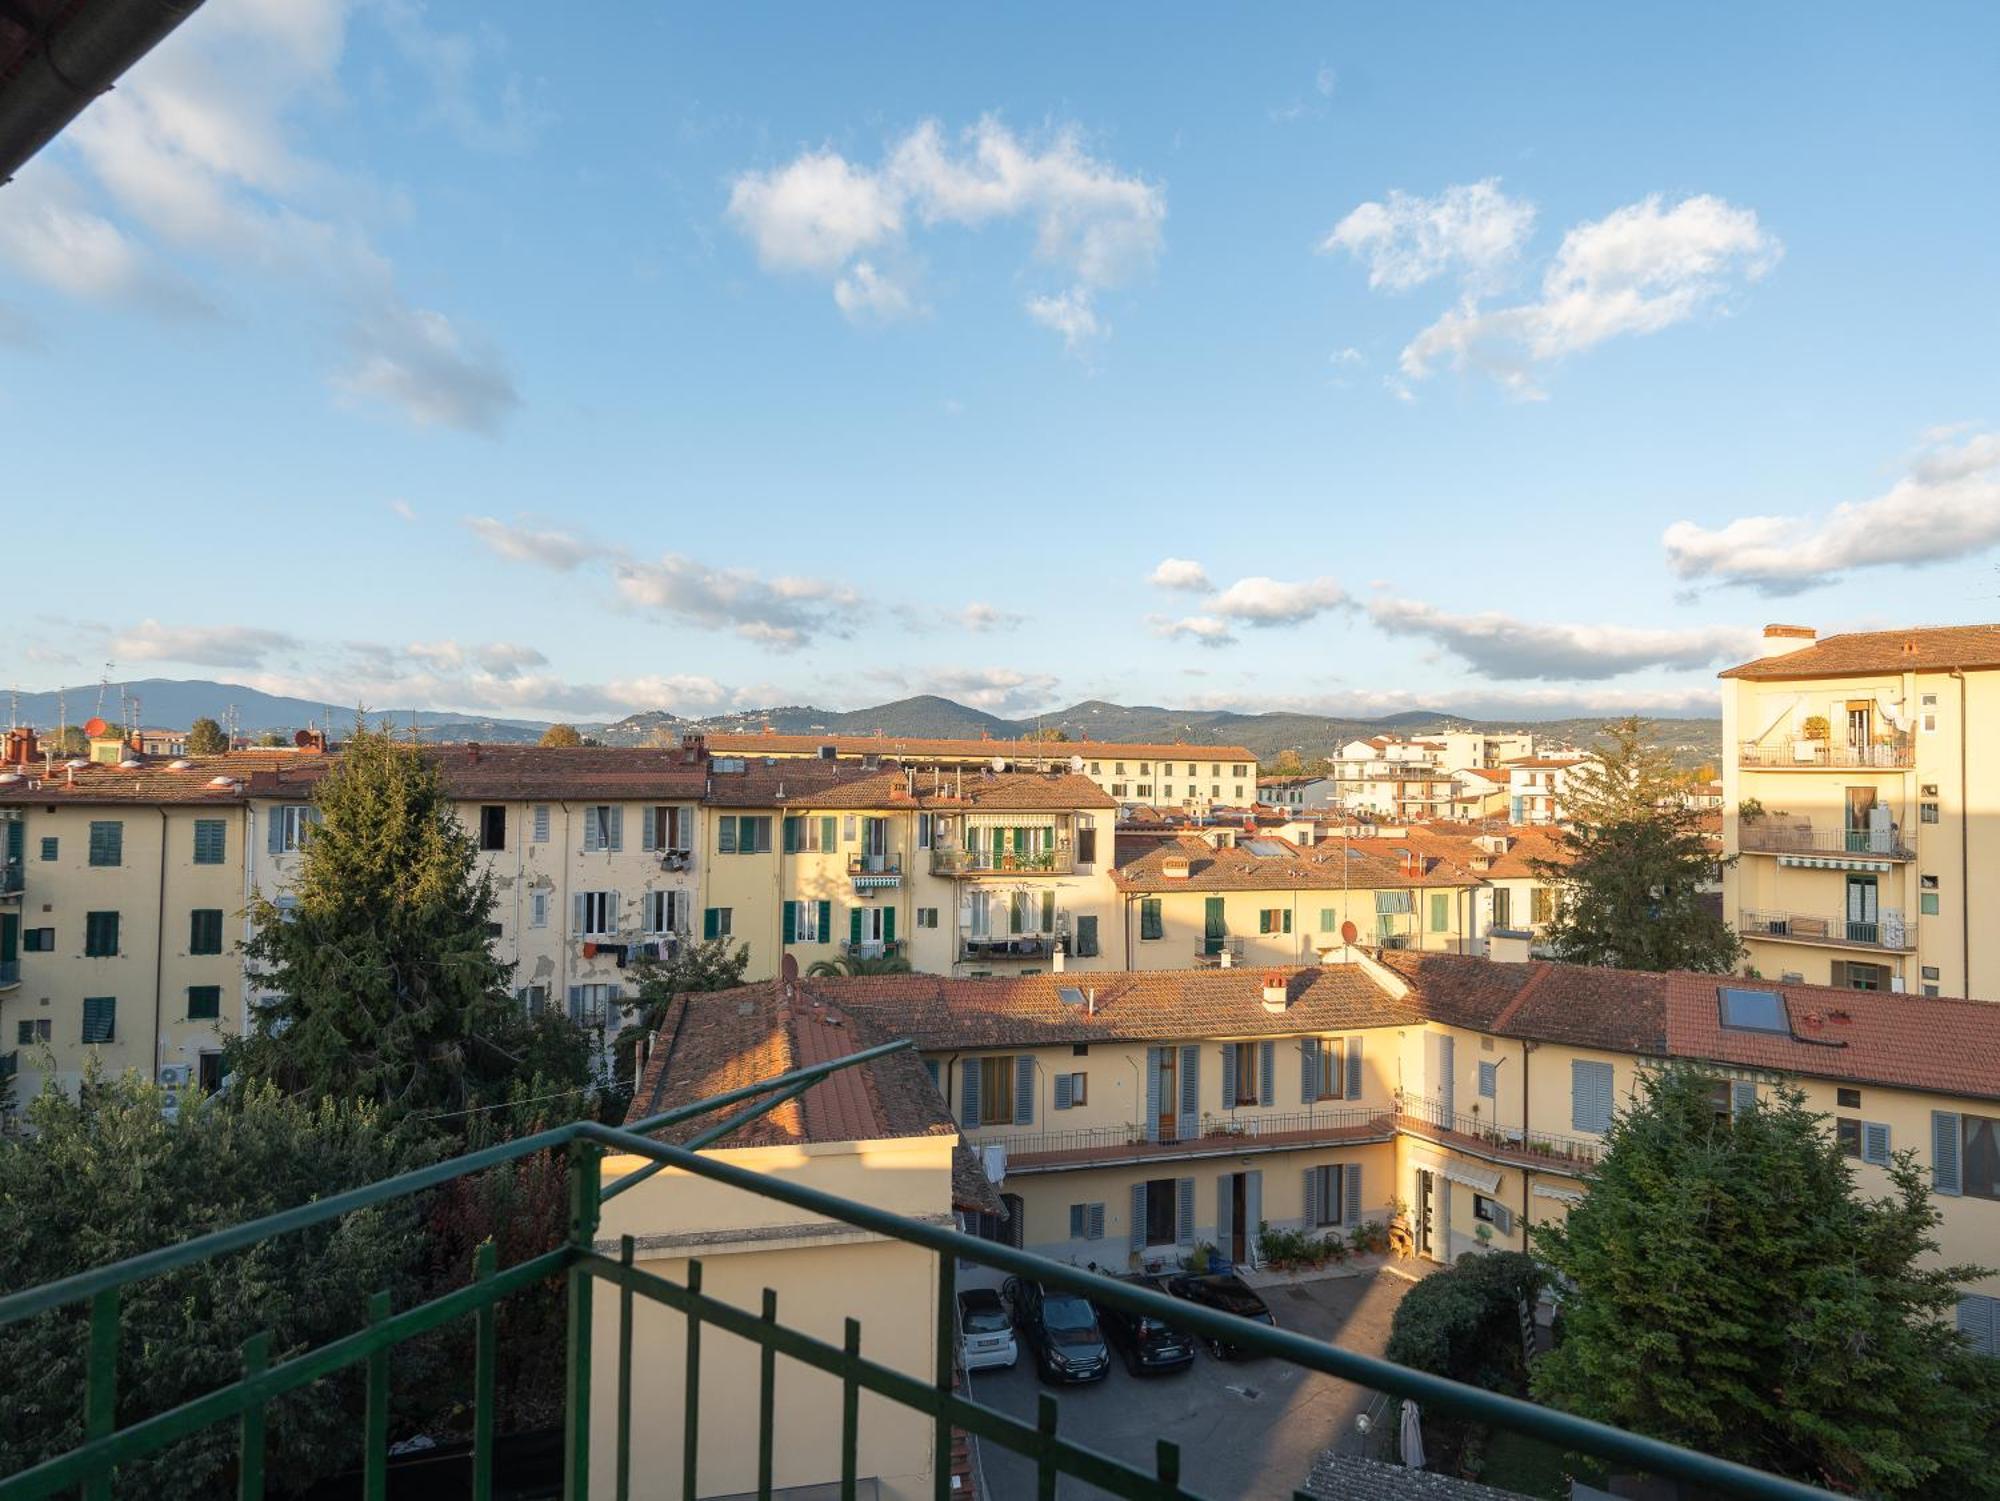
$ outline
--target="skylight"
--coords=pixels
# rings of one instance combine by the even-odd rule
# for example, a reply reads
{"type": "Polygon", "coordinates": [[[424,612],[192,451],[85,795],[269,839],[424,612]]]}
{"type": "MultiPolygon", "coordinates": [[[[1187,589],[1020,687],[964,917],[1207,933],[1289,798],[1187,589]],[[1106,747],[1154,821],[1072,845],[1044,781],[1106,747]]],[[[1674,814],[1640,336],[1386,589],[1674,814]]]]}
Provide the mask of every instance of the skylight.
{"type": "Polygon", "coordinates": [[[1085,1002],[1085,994],[1081,988],[1073,986],[1061,986],[1058,990],[1059,999],[1065,1005],[1082,1007],[1085,1002]]]}
{"type": "Polygon", "coordinates": [[[1718,988],[1721,1024],[1726,1028],[1790,1035],[1791,1027],[1779,992],[1726,986],[1718,988]]]}
{"type": "Polygon", "coordinates": [[[1253,839],[1244,842],[1243,847],[1256,856],[1270,858],[1280,858],[1288,853],[1285,847],[1276,841],[1265,839],[1253,839]]]}

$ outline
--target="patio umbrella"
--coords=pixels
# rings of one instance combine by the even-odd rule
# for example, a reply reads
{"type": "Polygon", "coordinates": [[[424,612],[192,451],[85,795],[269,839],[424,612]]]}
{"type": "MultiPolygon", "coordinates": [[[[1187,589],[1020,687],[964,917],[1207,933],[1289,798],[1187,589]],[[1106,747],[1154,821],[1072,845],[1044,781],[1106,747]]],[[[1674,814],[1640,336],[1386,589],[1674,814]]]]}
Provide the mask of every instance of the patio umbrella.
{"type": "Polygon", "coordinates": [[[1412,1469],[1421,1469],[1425,1463],[1419,1409],[1414,1400],[1405,1398],[1402,1403],[1400,1435],[1400,1445],[1403,1464],[1412,1469]]]}

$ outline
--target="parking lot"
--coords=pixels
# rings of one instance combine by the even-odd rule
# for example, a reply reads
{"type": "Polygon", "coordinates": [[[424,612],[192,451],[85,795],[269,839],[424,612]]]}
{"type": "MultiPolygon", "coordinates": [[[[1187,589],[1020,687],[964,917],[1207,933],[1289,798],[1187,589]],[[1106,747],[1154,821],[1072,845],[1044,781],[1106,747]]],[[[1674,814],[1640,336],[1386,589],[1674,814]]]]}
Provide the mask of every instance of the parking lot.
{"type": "MultiPolygon", "coordinates": [[[[1171,1438],[1181,1445],[1183,1483],[1194,1491],[1219,1498],[1289,1498],[1304,1480],[1314,1455],[1338,1440],[1370,1397],[1366,1389],[1269,1359],[1221,1363],[1203,1351],[1183,1373],[1134,1379],[1116,1359],[1106,1380],[1081,1387],[1045,1388],[1026,1353],[1013,1369],[974,1372],[970,1378],[975,1399],[1033,1423],[1040,1392],[1055,1391],[1060,1405],[1060,1431],[1080,1443],[1150,1471],[1157,1438],[1171,1438]]],[[[1259,1289],[1280,1325],[1371,1356],[1384,1352],[1392,1313],[1410,1283],[1391,1271],[1331,1278],[1259,1289]]],[[[988,1497],[1003,1501],[1035,1495],[1035,1471],[1029,1461],[987,1440],[979,1448],[988,1497]]],[[[1067,1501],[1104,1496],[1099,1489],[1064,1479],[1059,1493],[1067,1501]]]]}

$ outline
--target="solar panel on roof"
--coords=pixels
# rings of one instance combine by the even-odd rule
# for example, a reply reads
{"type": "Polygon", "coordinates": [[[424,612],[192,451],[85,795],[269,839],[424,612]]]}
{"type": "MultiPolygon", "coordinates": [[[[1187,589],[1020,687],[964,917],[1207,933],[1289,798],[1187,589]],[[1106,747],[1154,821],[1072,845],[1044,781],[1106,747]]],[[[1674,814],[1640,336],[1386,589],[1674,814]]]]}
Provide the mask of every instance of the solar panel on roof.
{"type": "Polygon", "coordinates": [[[1790,1034],[1789,1020],[1779,993],[1765,990],[1723,986],[1718,988],[1721,1024],[1729,1028],[1784,1034],[1790,1034]]]}

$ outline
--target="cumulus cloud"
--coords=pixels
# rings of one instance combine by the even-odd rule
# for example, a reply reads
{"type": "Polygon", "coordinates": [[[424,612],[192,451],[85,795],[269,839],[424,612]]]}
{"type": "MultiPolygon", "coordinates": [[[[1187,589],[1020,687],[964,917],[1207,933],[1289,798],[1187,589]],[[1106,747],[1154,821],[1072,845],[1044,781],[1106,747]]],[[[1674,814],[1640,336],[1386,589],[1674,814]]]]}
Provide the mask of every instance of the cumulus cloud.
{"type": "Polygon", "coordinates": [[[1821,517],[1747,516],[1711,529],[1683,519],[1667,528],[1663,540],[1670,568],[1681,578],[1745,586],[1767,595],[1783,595],[1822,585],[1852,570],[1893,565],[1917,566],[1960,559],[2000,544],[2000,432],[1969,433],[1959,425],[1930,430],[1904,476],[1883,493],[1869,500],[1839,503],[1821,517]]]}
{"type": "Polygon", "coordinates": [[[1000,667],[979,668],[883,669],[866,674],[867,681],[909,694],[936,694],[990,713],[1015,716],[1048,707],[1059,680],[1053,675],[1000,667]]]}
{"type": "Polygon", "coordinates": [[[621,596],[630,604],[706,629],[727,630],[749,640],[781,649],[797,648],[822,635],[847,635],[862,600],[855,590],[824,580],[796,577],[762,578],[747,569],[718,569],[678,554],[668,553],[651,562],[619,557],[611,563],[612,578],[621,596]]]}
{"type": "Polygon", "coordinates": [[[1510,723],[1602,716],[1607,719],[1629,714],[1712,717],[1718,713],[1718,695],[1713,686],[1635,690],[1572,688],[1527,689],[1499,693],[1481,684],[1443,686],[1435,690],[1374,689],[1300,695],[1253,693],[1241,689],[1196,695],[1185,702],[1187,708],[1256,713],[1281,711],[1366,719],[1419,710],[1510,723]]]}
{"type": "Polygon", "coordinates": [[[1205,615],[1178,617],[1150,616],[1147,624],[1154,634],[1168,640],[1187,639],[1207,647],[1221,647],[1235,644],[1237,639],[1228,623],[1217,617],[1205,615]]]}
{"type": "Polygon", "coordinates": [[[1166,203],[1162,189],[1093,157],[1075,126],[1059,129],[1043,140],[1025,139],[989,115],[951,141],[936,121],[925,121],[891,143],[876,166],[855,163],[831,148],[806,151],[778,167],[743,172],[732,181],[727,216],[752,245],[766,271],[816,274],[831,281],[837,305],[851,317],[900,315],[916,309],[914,294],[902,278],[885,276],[880,262],[905,257],[912,229],[977,228],[995,220],[1022,220],[1033,224],[1035,258],[1069,279],[1067,326],[1029,300],[1030,316],[1077,342],[1071,328],[1090,318],[1089,291],[1119,284],[1153,264],[1162,243],[1166,203]]]}
{"type": "Polygon", "coordinates": [[[1488,677],[1510,680],[1535,679],[1600,680],[1647,668],[1701,668],[1726,659],[1747,657],[1754,652],[1755,631],[1733,626],[1661,629],[1526,622],[1500,612],[1452,614],[1422,602],[1381,598],[1368,605],[1368,616],[1385,634],[1429,640],[1488,677]]]}
{"type": "Polygon", "coordinates": [[[1168,557],[1159,563],[1149,577],[1149,582],[1160,588],[1192,592],[1208,592],[1211,587],[1209,577],[1204,567],[1198,561],[1168,557]]]}
{"type": "Polygon", "coordinates": [[[1024,304],[1031,320],[1061,335],[1067,353],[1082,354],[1101,337],[1109,333],[1109,325],[1101,320],[1095,311],[1088,291],[1073,288],[1059,295],[1029,297],[1024,304]]]}
{"type": "Polygon", "coordinates": [[[354,355],[349,366],[334,377],[337,388],[356,398],[380,400],[396,407],[418,426],[442,425],[480,433],[494,433],[521,399],[498,351],[483,340],[467,337],[439,312],[392,304],[354,325],[349,336],[354,355]]]}
{"type": "Polygon", "coordinates": [[[6,214],[0,214],[0,261],[26,277],[65,295],[88,301],[122,302],[168,317],[209,314],[213,309],[193,286],[163,266],[137,240],[92,208],[76,181],[45,159],[36,159],[10,187],[6,214]]]}
{"type": "Polygon", "coordinates": [[[527,522],[507,523],[491,516],[465,517],[465,526],[497,554],[512,561],[536,564],[562,572],[573,571],[587,561],[603,556],[607,550],[596,543],[557,528],[536,526],[527,522]]]}
{"type": "Polygon", "coordinates": [[[407,501],[400,499],[393,499],[388,502],[389,509],[396,517],[406,523],[414,523],[417,519],[417,514],[414,509],[407,501]]]}
{"type": "Polygon", "coordinates": [[[163,661],[209,667],[250,668],[262,665],[272,655],[296,651],[300,645],[298,638],[282,632],[242,626],[170,626],[149,618],[112,638],[108,647],[114,659],[128,661],[163,661]]]}
{"type": "Polygon", "coordinates": [[[1308,581],[1287,582],[1259,576],[1239,579],[1209,601],[1209,612],[1257,627],[1298,625],[1347,604],[1347,595],[1335,580],[1324,576],[1308,581]]]}
{"type": "Polygon", "coordinates": [[[1343,251],[1368,264],[1370,287],[1403,292],[1451,271],[1476,281],[1492,278],[1513,261],[1531,233],[1536,215],[1534,205],[1501,193],[1498,178],[1449,187],[1431,199],[1393,189],[1385,202],[1364,202],[1343,218],[1320,244],[1322,254],[1343,251]]]}
{"type": "Polygon", "coordinates": [[[976,632],[987,632],[1013,629],[1023,623],[1025,617],[1017,613],[1003,610],[989,603],[974,602],[964,607],[955,617],[958,623],[967,629],[976,632]]]}

